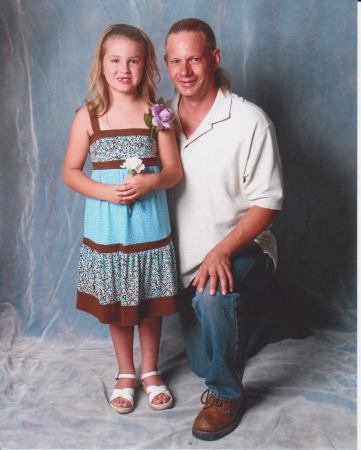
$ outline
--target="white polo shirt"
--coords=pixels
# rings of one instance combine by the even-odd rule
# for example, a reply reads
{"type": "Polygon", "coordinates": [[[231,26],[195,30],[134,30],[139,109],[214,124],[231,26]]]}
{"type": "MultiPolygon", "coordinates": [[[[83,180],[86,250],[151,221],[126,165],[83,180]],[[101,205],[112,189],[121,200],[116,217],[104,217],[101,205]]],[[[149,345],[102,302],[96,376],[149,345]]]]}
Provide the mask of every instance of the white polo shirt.
{"type": "MultiPolygon", "coordinates": [[[[175,113],[179,130],[178,141],[184,172],[184,179],[169,191],[169,206],[172,225],[173,239],[176,247],[181,286],[186,288],[194,277],[201,263],[209,251],[229,233],[251,206],[256,205],[264,208],[282,210],[283,193],[281,165],[274,126],[265,113],[254,104],[235,94],[219,89],[213,106],[194,133],[187,139],[181,129],[178,116],[179,93],[172,100],[170,105],[175,113]]],[[[277,248],[274,236],[269,229],[262,232],[255,240],[265,252],[271,256],[276,266],[277,262],[277,248]]]]}

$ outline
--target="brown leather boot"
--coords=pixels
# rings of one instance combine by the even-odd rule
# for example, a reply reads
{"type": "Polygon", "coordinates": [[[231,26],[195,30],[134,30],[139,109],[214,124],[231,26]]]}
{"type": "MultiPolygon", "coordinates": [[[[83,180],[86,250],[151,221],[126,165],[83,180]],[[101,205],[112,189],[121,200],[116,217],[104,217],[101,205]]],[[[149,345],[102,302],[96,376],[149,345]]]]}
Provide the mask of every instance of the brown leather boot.
{"type": "Polygon", "coordinates": [[[214,440],[222,438],[234,430],[240,421],[245,405],[245,398],[243,395],[239,400],[233,401],[225,401],[217,398],[207,390],[201,395],[201,401],[204,405],[203,409],[198,414],[195,419],[192,430],[193,436],[199,439],[206,440],[214,440]]]}

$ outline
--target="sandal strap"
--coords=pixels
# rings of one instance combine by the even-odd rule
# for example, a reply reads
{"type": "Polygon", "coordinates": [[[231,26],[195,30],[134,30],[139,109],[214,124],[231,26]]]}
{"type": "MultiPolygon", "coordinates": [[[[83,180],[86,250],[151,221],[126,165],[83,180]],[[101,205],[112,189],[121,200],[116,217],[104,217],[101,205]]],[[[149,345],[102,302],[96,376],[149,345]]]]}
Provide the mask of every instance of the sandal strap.
{"type": "Polygon", "coordinates": [[[124,374],[118,373],[118,374],[115,378],[116,380],[121,379],[136,379],[136,375],[134,374],[124,374]]]}
{"type": "Polygon", "coordinates": [[[113,391],[110,397],[110,402],[116,398],[120,397],[124,399],[129,401],[133,407],[134,401],[134,390],[135,389],[127,387],[129,388],[115,389],[113,389],[113,391]]]}
{"type": "Polygon", "coordinates": [[[158,395],[162,393],[166,394],[167,395],[172,399],[172,397],[169,391],[165,385],[161,385],[157,386],[156,385],[152,385],[145,388],[149,398],[149,403],[152,403],[153,399],[158,395]]]}
{"type": "Polygon", "coordinates": [[[149,371],[151,372],[147,372],[141,375],[141,380],[142,382],[145,378],[156,375],[160,375],[160,372],[158,371],[149,371]]]}

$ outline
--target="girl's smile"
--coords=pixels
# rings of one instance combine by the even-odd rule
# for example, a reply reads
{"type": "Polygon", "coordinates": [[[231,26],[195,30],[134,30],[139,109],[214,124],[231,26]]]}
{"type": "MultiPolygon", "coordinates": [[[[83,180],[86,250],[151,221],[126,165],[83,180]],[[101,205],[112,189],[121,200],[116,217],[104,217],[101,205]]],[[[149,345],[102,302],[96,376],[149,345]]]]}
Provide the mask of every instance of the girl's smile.
{"type": "Polygon", "coordinates": [[[131,80],[131,78],[129,77],[118,77],[117,80],[122,83],[129,84],[131,80]]]}

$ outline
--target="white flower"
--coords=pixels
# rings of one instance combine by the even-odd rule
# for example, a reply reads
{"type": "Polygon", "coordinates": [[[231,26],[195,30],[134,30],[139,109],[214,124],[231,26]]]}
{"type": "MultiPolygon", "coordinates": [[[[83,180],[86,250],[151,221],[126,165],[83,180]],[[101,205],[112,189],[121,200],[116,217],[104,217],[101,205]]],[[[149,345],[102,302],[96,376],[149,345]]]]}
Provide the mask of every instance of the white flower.
{"type": "Polygon", "coordinates": [[[125,162],[120,167],[128,170],[129,174],[134,175],[139,173],[145,169],[145,166],[140,158],[136,157],[130,157],[125,160],[125,162]]]}

